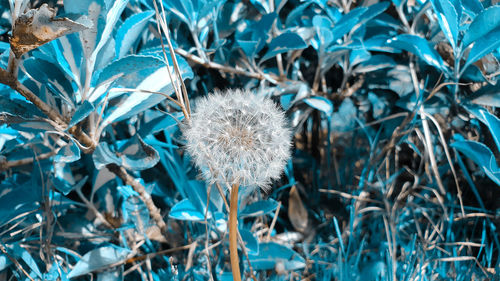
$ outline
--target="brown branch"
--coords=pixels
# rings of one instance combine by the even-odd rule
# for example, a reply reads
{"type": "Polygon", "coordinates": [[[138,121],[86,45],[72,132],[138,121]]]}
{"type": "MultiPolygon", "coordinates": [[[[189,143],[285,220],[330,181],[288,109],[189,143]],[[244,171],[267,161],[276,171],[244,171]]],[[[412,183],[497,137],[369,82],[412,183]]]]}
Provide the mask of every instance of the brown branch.
{"type": "MultiPolygon", "coordinates": [[[[31,158],[27,158],[11,161],[1,161],[1,158],[0,161],[0,172],[3,171],[10,169],[14,167],[21,166],[33,163],[34,159],[32,156],[31,158]]],[[[37,159],[40,160],[47,159],[57,154],[57,151],[49,151],[51,152],[44,153],[37,156],[37,159]]]]}
{"type": "Polygon", "coordinates": [[[139,193],[140,197],[144,202],[149,212],[151,217],[155,222],[160,229],[163,236],[167,239],[167,226],[163,219],[159,208],[156,207],[149,193],[146,191],[144,186],[137,181],[122,167],[115,164],[108,164],[106,167],[117,176],[124,181],[124,183],[131,186],[135,191],[139,193]]]}
{"type": "MultiPolygon", "coordinates": [[[[4,84],[8,86],[12,89],[19,93],[24,97],[35,105],[39,109],[51,119],[56,125],[61,127],[57,129],[65,130],[68,126],[68,125],[64,119],[57,111],[47,104],[36,95],[28,88],[20,82],[17,79],[12,73],[17,73],[17,68],[18,60],[14,58],[15,59],[10,60],[11,64],[9,64],[8,71],[0,67],[0,83],[4,84]]],[[[74,136],[78,141],[87,147],[87,151],[84,152],[90,152],[94,150],[96,146],[95,142],[84,132],[80,130],[75,126],[69,129],[68,132],[74,136]]]]}
{"type": "MultiPolygon", "coordinates": [[[[62,116],[56,111],[37,96],[30,90],[10,74],[15,72],[9,67],[10,72],[0,67],[0,83],[4,84],[8,86],[19,93],[34,104],[36,106],[45,114],[58,125],[63,128],[68,127],[64,121],[62,116]]],[[[15,59],[11,62],[14,64],[15,59]]]]}
{"type": "MultiPolygon", "coordinates": [[[[269,79],[265,77],[267,76],[260,73],[246,71],[246,70],[239,69],[232,67],[223,65],[213,62],[208,61],[204,61],[203,59],[184,50],[179,48],[175,49],[175,51],[178,54],[184,57],[190,61],[203,66],[207,68],[214,69],[224,72],[229,73],[245,76],[256,79],[261,80],[269,79]]],[[[269,74],[267,75],[275,81],[282,82],[288,79],[269,74]]]]}

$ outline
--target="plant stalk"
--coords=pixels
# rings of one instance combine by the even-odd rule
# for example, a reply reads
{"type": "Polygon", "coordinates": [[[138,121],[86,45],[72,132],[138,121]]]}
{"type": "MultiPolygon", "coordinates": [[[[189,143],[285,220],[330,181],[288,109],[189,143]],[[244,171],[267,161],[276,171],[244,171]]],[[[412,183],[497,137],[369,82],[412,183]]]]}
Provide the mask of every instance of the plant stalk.
{"type": "Polygon", "coordinates": [[[229,224],[229,241],[230,259],[232,271],[233,279],[235,281],[241,281],[241,275],[239,265],[239,261],[237,243],[238,232],[237,225],[238,201],[238,193],[239,185],[234,183],[230,191],[230,201],[229,224]]]}

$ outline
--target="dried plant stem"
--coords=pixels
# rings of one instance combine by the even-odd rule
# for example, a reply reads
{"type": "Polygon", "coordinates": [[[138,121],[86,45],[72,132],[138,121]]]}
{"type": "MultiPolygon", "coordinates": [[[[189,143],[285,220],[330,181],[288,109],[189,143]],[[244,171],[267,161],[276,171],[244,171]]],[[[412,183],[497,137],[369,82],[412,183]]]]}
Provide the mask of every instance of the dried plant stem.
{"type": "Polygon", "coordinates": [[[270,80],[267,78],[271,78],[273,80],[270,82],[284,82],[289,80],[284,77],[279,77],[275,75],[270,74],[264,75],[265,74],[245,70],[223,65],[210,61],[205,61],[201,58],[182,49],[178,48],[174,50],[178,54],[184,57],[190,61],[203,66],[210,69],[215,69],[227,73],[231,73],[248,77],[260,80],[270,80]]]}
{"type": "Polygon", "coordinates": [[[145,187],[135,180],[135,178],[128,174],[128,172],[122,167],[115,164],[110,164],[105,166],[112,172],[123,180],[126,184],[131,186],[135,191],[139,193],[140,198],[142,199],[146,206],[149,212],[151,217],[159,228],[163,236],[167,239],[167,226],[163,219],[160,210],[155,205],[150,195],[145,189],[145,187]]]}
{"type": "MultiPolygon", "coordinates": [[[[56,124],[63,130],[69,126],[63,117],[55,110],[36,95],[27,87],[17,80],[17,72],[19,61],[20,60],[11,55],[7,69],[0,68],[0,83],[4,84],[16,91],[31,102],[46,115],[56,124]]],[[[76,127],[69,128],[68,132],[74,136],[79,142],[86,146],[89,151],[93,151],[96,146],[95,142],[85,133],[76,127]]]]}
{"type": "Polygon", "coordinates": [[[234,281],[241,281],[241,275],[239,265],[239,261],[237,243],[238,232],[237,225],[238,200],[238,193],[239,185],[234,183],[230,191],[230,201],[229,224],[229,239],[230,259],[233,278],[234,281]]]}

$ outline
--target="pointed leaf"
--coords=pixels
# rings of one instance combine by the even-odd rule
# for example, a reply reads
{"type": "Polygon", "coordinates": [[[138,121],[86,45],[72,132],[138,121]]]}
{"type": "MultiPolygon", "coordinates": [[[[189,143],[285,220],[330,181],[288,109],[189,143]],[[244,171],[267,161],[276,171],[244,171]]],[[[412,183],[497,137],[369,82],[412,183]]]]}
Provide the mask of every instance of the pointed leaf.
{"type": "Polygon", "coordinates": [[[124,56],[135,43],[142,33],[150,18],[154,15],[154,11],[148,11],[136,14],[135,14],[126,19],[124,23],[119,27],[116,37],[116,58],[120,58],[124,56]]]}
{"type": "Polygon", "coordinates": [[[72,117],[70,122],[68,126],[68,129],[72,127],[77,124],[83,120],[95,110],[95,109],[92,103],[86,100],[81,104],[79,105],[78,106],[76,110],[72,117]]]}
{"type": "Polygon", "coordinates": [[[497,164],[494,155],[490,149],[485,145],[481,143],[473,141],[459,141],[451,144],[450,146],[462,153],[476,163],[485,173],[488,177],[498,185],[500,185],[500,169],[497,164]]]}
{"type": "Polygon", "coordinates": [[[105,142],[100,142],[92,156],[96,169],[101,169],[110,164],[115,164],[130,170],[143,170],[151,168],[157,164],[159,160],[159,153],[152,147],[143,142],[139,135],[136,135],[122,144],[118,150],[116,151],[105,142]]]}
{"type": "Polygon", "coordinates": [[[68,275],[68,278],[72,278],[87,274],[100,269],[103,269],[110,265],[120,261],[126,258],[131,251],[127,249],[119,247],[114,245],[110,245],[92,250],[84,255],[81,260],[77,262],[77,263],[68,275]]]}
{"type": "Polygon", "coordinates": [[[459,25],[459,16],[457,11],[450,0],[432,0],[431,2],[436,14],[441,29],[453,48],[455,49],[457,40],[459,25]]]}
{"type": "Polygon", "coordinates": [[[333,105],[331,101],[323,97],[316,96],[312,97],[311,97],[304,100],[305,103],[314,108],[321,111],[327,115],[327,116],[331,116],[333,112],[333,105]]]}
{"type": "Polygon", "coordinates": [[[445,65],[440,55],[430,46],[428,41],[425,39],[416,35],[402,34],[391,39],[387,40],[387,43],[394,47],[402,49],[415,54],[428,64],[447,73],[450,71],[445,65]]]}
{"type": "Polygon", "coordinates": [[[495,141],[497,148],[500,152],[500,119],[486,110],[482,110],[482,114],[484,118],[485,122],[485,123],[490,131],[492,136],[495,141]]]}
{"type": "Polygon", "coordinates": [[[306,43],[300,36],[295,33],[290,32],[286,32],[273,39],[269,45],[269,49],[260,61],[262,62],[275,56],[278,54],[287,52],[292,50],[303,49],[307,47],[306,43]]]}
{"type": "MultiPolygon", "coordinates": [[[[470,52],[466,62],[463,69],[465,69],[471,64],[482,58],[484,56],[492,52],[500,47],[500,25],[496,28],[483,37],[477,40],[474,44],[470,52]]],[[[500,18],[500,12],[499,15],[500,18]]]]}
{"type": "Polygon", "coordinates": [[[286,270],[295,270],[300,269],[305,267],[305,260],[299,254],[285,246],[278,244],[274,242],[269,242],[267,243],[260,243],[259,248],[259,253],[256,255],[249,253],[249,258],[252,265],[254,269],[259,270],[267,270],[274,269],[277,262],[283,263],[286,270]]]}
{"type": "Polygon", "coordinates": [[[76,161],[80,159],[80,150],[79,148],[74,141],[70,140],[66,146],[62,147],[54,158],[55,163],[56,162],[60,162],[69,163],[76,161]]]}
{"type": "Polygon", "coordinates": [[[500,27],[500,5],[495,5],[484,10],[476,16],[465,33],[462,42],[462,48],[464,49],[472,43],[477,41],[480,38],[487,36],[491,32],[500,27]]]}
{"type": "Polygon", "coordinates": [[[239,217],[243,218],[250,217],[255,217],[260,216],[271,213],[272,212],[277,209],[278,204],[279,203],[272,199],[267,199],[269,200],[258,201],[247,206],[239,213],[239,217]]]}
{"type": "Polygon", "coordinates": [[[197,210],[194,206],[188,199],[184,199],[173,206],[171,210],[170,209],[169,217],[180,220],[197,221],[203,221],[204,219],[204,214],[203,214],[197,210]]]}
{"type": "Polygon", "coordinates": [[[240,228],[239,231],[240,234],[247,250],[249,254],[253,254],[255,255],[259,253],[259,244],[257,240],[253,234],[249,230],[240,228]]]}

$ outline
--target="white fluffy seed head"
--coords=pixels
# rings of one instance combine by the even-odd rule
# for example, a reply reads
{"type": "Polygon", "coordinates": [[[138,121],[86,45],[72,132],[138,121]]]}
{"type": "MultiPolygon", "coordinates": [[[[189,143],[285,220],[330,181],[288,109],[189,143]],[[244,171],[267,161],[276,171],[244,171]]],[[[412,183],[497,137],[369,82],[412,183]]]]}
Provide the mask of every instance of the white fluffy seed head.
{"type": "Polygon", "coordinates": [[[202,172],[205,179],[211,183],[217,182],[231,186],[237,184],[249,187],[260,187],[266,190],[273,179],[279,178],[291,153],[291,132],[288,128],[284,112],[280,109],[268,98],[258,96],[247,90],[234,89],[223,92],[216,92],[196,101],[190,121],[182,132],[187,142],[186,149],[196,165],[202,172]]]}

